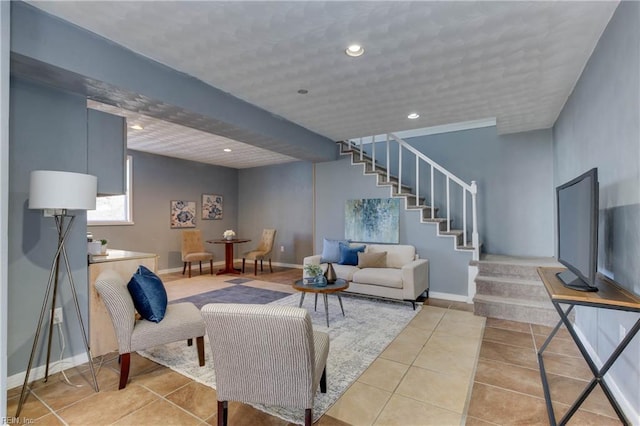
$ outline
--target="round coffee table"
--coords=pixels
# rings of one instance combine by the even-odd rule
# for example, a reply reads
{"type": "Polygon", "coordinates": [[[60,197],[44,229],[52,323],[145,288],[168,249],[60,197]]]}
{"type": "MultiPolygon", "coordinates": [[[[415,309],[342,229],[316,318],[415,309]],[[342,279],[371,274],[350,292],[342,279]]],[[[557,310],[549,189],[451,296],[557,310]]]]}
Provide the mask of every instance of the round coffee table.
{"type": "Polygon", "coordinates": [[[303,307],[302,306],[306,293],[315,293],[315,307],[317,307],[317,297],[319,293],[323,296],[325,308],[325,312],[327,327],[329,327],[329,319],[328,310],[327,295],[331,293],[335,293],[339,301],[343,316],[345,316],[342,301],[340,296],[340,292],[347,289],[349,285],[347,281],[343,279],[337,279],[334,283],[323,286],[319,286],[311,284],[305,284],[303,280],[302,279],[294,281],[293,288],[301,292],[301,297],[299,307],[303,307]]]}

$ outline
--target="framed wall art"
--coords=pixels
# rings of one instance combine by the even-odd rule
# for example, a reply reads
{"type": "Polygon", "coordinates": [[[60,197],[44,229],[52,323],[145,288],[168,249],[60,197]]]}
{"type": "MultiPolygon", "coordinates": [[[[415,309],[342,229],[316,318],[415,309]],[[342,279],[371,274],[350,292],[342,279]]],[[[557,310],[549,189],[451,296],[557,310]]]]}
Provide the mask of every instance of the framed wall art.
{"type": "Polygon", "coordinates": [[[223,195],[207,194],[202,194],[202,220],[217,220],[223,218],[223,195]]]}
{"type": "Polygon", "coordinates": [[[196,201],[186,201],[178,200],[176,201],[170,201],[170,228],[192,228],[196,226],[195,222],[196,216],[196,201]]]}
{"type": "Polygon", "coordinates": [[[381,243],[399,243],[399,223],[400,199],[389,198],[387,199],[365,199],[347,200],[345,207],[345,238],[349,240],[360,242],[381,243]]]}

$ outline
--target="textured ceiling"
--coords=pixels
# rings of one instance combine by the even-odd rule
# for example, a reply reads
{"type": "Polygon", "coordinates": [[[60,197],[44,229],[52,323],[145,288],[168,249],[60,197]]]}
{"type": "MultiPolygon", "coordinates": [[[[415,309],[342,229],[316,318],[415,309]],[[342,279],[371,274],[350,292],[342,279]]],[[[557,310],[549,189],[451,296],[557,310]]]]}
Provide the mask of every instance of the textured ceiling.
{"type": "Polygon", "coordinates": [[[295,158],[283,155],[220,136],[161,120],[113,106],[89,100],[86,106],[90,108],[122,116],[127,118],[127,147],[130,149],[189,160],[239,169],[284,163],[296,161],[295,158]],[[132,129],[131,125],[139,125],[144,128],[140,130],[132,129]],[[231,149],[231,152],[224,152],[223,149],[231,149]]]}
{"type": "Polygon", "coordinates": [[[334,140],[495,117],[500,134],[552,127],[618,2],[339,2],[64,2],[30,2],[40,8],[175,69],[186,73],[260,107],[334,140]],[[351,59],[343,53],[350,42],[359,42],[366,48],[365,56],[351,59]],[[420,113],[419,120],[407,120],[406,115],[413,110],[420,113]],[[310,91],[305,96],[297,93],[301,87],[310,91]]]}

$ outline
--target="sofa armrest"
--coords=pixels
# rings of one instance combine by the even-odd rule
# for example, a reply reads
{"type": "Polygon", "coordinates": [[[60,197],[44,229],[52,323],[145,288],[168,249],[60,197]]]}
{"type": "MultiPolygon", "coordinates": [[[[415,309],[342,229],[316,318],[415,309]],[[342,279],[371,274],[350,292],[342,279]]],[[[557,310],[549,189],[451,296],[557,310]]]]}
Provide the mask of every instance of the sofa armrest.
{"type": "Polygon", "coordinates": [[[308,256],[303,259],[303,265],[312,264],[320,265],[321,263],[321,255],[311,255],[313,256],[308,256]]]}
{"type": "Polygon", "coordinates": [[[403,298],[407,300],[414,300],[429,288],[429,278],[428,259],[418,259],[402,267],[403,291],[403,298]]]}

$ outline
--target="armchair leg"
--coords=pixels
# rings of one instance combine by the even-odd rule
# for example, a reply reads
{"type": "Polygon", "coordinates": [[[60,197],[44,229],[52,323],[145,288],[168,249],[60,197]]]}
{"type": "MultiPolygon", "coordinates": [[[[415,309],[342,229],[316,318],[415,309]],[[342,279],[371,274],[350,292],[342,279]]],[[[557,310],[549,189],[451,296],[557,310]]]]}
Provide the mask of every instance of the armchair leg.
{"type": "Polygon", "coordinates": [[[217,406],[218,410],[217,415],[217,422],[218,426],[225,426],[228,424],[227,423],[228,401],[217,401],[217,406]]]}
{"type": "Polygon", "coordinates": [[[204,346],[204,336],[200,336],[196,338],[197,352],[198,352],[199,366],[202,366],[201,367],[205,365],[204,346]]]}
{"type": "Polygon", "coordinates": [[[193,344],[193,340],[194,339],[191,338],[187,339],[187,344],[188,346],[192,346],[193,344]]]}
{"type": "Polygon", "coordinates": [[[213,261],[214,260],[210,259],[210,275],[213,275],[213,261]]]}
{"type": "Polygon", "coordinates": [[[263,272],[263,261],[264,260],[260,259],[260,264],[261,272],[263,272]]]}
{"type": "Polygon", "coordinates": [[[271,258],[269,258],[269,263],[270,273],[273,273],[272,265],[271,260],[271,258]]]}
{"type": "Polygon", "coordinates": [[[184,275],[186,270],[187,264],[187,262],[183,262],[183,268],[182,275],[184,275]]]}
{"type": "Polygon", "coordinates": [[[247,259],[243,258],[242,261],[242,271],[243,275],[245,271],[245,260],[247,259]]]}
{"type": "Polygon", "coordinates": [[[323,372],[320,381],[320,389],[321,393],[326,393],[326,388],[327,390],[326,383],[326,365],[325,368],[323,370],[323,372]]]}
{"type": "Polygon", "coordinates": [[[126,386],[128,379],[130,367],[130,353],[120,354],[121,363],[120,368],[120,375],[119,390],[124,389],[126,386]]]}
{"type": "Polygon", "coordinates": [[[199,270],[201,276],[202,274],[202,263],[203,262],[199,261],[199,270]]]}
{"type": "Polygon", "coordinates": [[[313,413],[312,409],[305,409],[305,426],[310,426],[312,425],[313,413]]]}
{"type": "Polygon", "coordinates": [[[188,276],[190,279],[192,275],[191,270],[191,262],[188,262],[188,276]]]}
{"type": "Polygon", "coordinates": [[[254,275],[257,275],[257,260],[258,259],[254,260],[254,275]]]}

